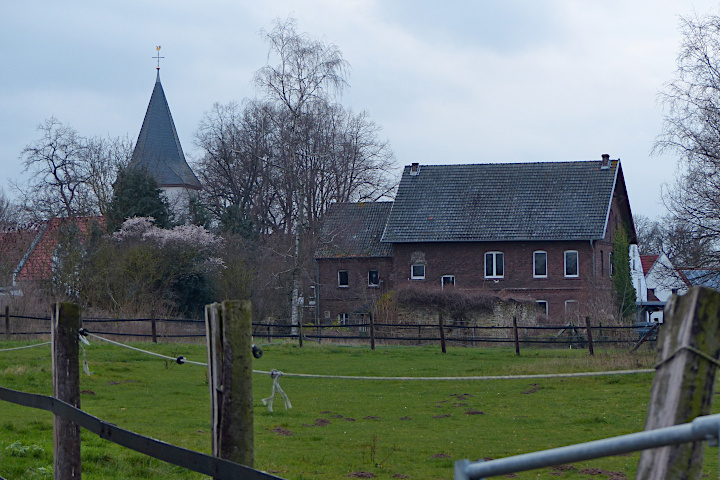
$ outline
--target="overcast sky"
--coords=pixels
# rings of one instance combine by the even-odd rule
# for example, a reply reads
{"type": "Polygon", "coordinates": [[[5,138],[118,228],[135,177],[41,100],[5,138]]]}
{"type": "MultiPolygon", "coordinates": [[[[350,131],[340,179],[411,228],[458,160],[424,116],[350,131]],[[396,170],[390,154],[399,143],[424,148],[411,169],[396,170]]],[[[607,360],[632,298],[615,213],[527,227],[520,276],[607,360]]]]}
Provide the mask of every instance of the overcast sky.
{"type": "Polygon", "coordinates": [[[319,0],[91,1],[64,2],[27,0],[1,2],[0,18],[0,187],[11,195],[10,180],[23,181],[20,152],[40,136],[36,126],[52,116],[86,136],[138,136],[155,80],[155,45],[162,45],[161,79],[186,157],[190,162],[200,154],[193,141],[199,122],[213,104],[254,98],[253,73],[267,62],[267,46],[259,35],[262,29],[271,30],[275,18],[296,17],[299,30],[338,46],[351,66],[349,86],[341,101],[355,111],[366,110],[392,146],[398,167],[415,162],[426,164],[599,160],[602,153],[621,159],[633,212],[653,217],[663,214],[660,186],[673,180],[677,164],[675,156],[651,156],[651,146],[660,129],[663,109],[657,103],[657,94],[673,76],[679,43],[678,16],[718,12],[715,1],[539,1],[319,0]]]}

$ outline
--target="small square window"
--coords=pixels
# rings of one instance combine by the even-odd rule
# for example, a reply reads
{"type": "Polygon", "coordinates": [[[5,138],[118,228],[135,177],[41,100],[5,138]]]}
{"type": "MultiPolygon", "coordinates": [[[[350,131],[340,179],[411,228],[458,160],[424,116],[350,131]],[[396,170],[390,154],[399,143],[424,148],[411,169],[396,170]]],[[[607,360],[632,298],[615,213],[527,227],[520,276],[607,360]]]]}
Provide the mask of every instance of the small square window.
{"type": "Polygon", "coordinates": [[[425,265],[423,264],[415,264],[411,266],[411,279],[424,279],[425,277],[425,265]]]}
{"type": "Polygon", "coordinates": [[[485,252],[485,278],[504,278],[504,254],[501,252],[485,252]]]}
{"type": "Polygon", "coordinates": [[[349,285],[349,278],[348,271],[346,270],[339,270],[338,273],[338,286],[341,287],[348,287],[349,285]]]}
{"type": "Polygon", "coordinates": [[[444,288],[447,286],[450,287],[454,287],[455,285],[455,276],[453,275],[445,275],[441,277],[441,287],[444,288]]]}
{"type": "Polygon", "coordinates": [[[565,277],[579,277],[578,258],[578,251],[564,251],[565,277]]]}
{"type": "Polygon", "coordinates": [[[539,300],[537,301],[536,302],[539,312],[547,317],[548,313],[548,302],[544,300],[539,300]]]}
{"type": "Polygon", "coordinates": [[[368,273],[368,286],[373,287],[378,287],[380,282],[379,277],[379,271],[377,270],[369,270],[368,273]]]}
{"type": "Polygon", "coordinates": [[[537,251],[533,253],[533,276],[536,278],[547,278],[547,253],[543,251],[537,251]]]}

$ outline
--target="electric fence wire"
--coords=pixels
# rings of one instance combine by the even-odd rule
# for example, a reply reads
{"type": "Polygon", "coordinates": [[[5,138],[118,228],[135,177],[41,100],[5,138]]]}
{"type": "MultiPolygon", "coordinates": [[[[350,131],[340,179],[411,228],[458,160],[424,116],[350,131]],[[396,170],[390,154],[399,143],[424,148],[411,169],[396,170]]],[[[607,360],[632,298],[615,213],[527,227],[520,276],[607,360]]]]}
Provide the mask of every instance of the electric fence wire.
{"type": "MultiPolygon", "coordinates": [[[[616,370],[610,371],[543,374],[484,376],[449,376],[443,377],[369,376],[324,375],[320,374],[286,373],[275,370],[271,371],[253,370],[253,373],[268,375],[278,375],[287,377],[329,379],[360,380],[372,381],[376,380],[395,381],[463,381],[486,380],[509,380],[542,379],[584,377],[654,373],[656,369],[639,369],[635,370],[616,370]]],[[[110,340],[88,332],[88,335],[118,346],[123,347],[180,363],[187,363],[207,367],[207,363],[196,362],[184,359],[182,356],[177,358],[141,349],[110,340]]]]}
{"type": "Polygon", "coordinates": [[[25,346],[9,348],[4,349],[0,349],[0,353],[3,352],[19,350],[32,348],[51,344],[51,342],[44,342],[42,343],[25,346]]]}

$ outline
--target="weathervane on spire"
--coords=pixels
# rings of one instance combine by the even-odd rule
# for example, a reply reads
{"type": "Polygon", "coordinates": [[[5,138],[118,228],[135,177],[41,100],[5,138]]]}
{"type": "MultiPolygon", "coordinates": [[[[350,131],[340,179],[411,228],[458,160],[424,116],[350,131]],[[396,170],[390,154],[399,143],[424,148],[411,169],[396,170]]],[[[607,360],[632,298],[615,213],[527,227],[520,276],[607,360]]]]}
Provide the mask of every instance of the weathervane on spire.
{"type": "Polygon", "coordinates": [[[161,49],[161,47],[160,45],[156,46],[157,54],[157,56],[151,58],[156,58],[157,60],[157,67],[156,67],[159,72],[160,68],[160,59],[165,58],[165,57],[160,56],[159,53],[161,49]]]}

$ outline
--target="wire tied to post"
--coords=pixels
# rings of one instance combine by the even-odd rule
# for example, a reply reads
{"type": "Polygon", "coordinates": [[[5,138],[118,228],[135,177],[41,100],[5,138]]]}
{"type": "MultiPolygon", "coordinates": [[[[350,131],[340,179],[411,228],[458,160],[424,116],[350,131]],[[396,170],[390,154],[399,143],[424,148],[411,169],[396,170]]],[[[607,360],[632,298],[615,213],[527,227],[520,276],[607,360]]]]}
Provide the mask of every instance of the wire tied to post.
{"type": "Polygon", "coordinates": [[[268,406],[268,411],[273,413],[273,405],[274,397],[277,391],[283,397],[286,409],[291,409],[292,407],[291,403],[287,395],[279,385],[279,378],[284,375],[281,371],[274,369],[270,372],[270,375],[273,380],[271,396],[262,400],[263,404],[268,406]]]}
{"type": "Polygon", "coordinates": [[[720,361],[719,361],[710,355],[696,348],[689,345],[685,345],[678,348],[671,354],[668,357],[656,364],[654,368],[657,369],[675,357],[679,353],[684,350],[686,350],[697,355],[698,356],[707,360],[717,367],[720,367],[720,361]]]}
{"type": "Polygon", "coordinates": [[[82,350],[83,356],[83,369],[85,373],[89,376],[93,374],[90,370],[87,362],[87,358],[86,351],[83,344],[90,346],[90,342],[85,338],[89,332],[83,328],[78,329],[78,338],[80,342],[79,346],[82,350]]]}

